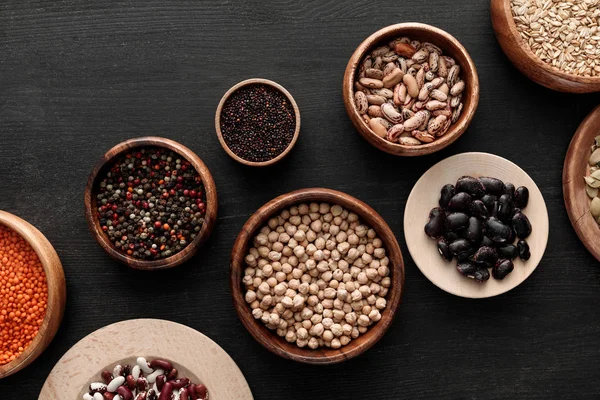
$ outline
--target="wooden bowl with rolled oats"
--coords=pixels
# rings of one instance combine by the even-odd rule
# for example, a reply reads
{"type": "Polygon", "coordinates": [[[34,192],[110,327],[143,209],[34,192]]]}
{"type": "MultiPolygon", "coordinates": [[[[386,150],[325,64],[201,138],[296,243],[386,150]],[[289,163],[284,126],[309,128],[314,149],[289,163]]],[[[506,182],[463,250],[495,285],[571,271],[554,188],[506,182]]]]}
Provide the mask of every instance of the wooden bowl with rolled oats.
{"type": "Polygon", "coordinates": [[[449,33],[429,25],[418,23],[402,23],[386,27],[372,34],[359,45],[348,62],[343,81],[343,98],[348,115],[359,133],[372,145],[388,153],[401,156],[417,156],[433,153],[451,144],[463,134],[472,120],[479,101],[479,81],[475,65],[465,48],[449,33]]]}
{"type": "Polygon", "coordinates": [[[598,22],[600,18],[600,0],[491,0],[491,14],[493,26],[499,43],[505,54],[520,71],[536,83],[557,91],[573,93],[587,93],[600,91],[600,29],[598,22]]]}

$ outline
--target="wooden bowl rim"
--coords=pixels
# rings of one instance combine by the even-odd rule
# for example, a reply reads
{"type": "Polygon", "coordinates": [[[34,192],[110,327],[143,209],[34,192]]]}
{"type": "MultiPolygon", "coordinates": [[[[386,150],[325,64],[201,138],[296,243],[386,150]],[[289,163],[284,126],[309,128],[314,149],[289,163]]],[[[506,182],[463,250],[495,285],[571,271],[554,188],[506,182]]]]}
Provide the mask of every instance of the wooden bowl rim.
{"type": "Polygon", "coordinates": [[[85,214],[89,229],[98,243],[112,258],[121,263],[140,270],[157,270],[171,268],[181,264],[194,256],[201,246],[211,234],[216,222],[218,207],[217,193],[214,180],[206,164],[189,148],[173,140],[160,137],[146,136],[126,140],[114,146],[105,153],[96,164],[89,176],[84,196],[85,214]],[[110,164],[116,157],[139,147],[161,147],[175,152],[191,163],[200,176],[205,189],[207,204],[204,224],[199,234],[181,251],[167,258],[149,261],[137,259],[118,251],[101,229],[97,217],[97,210],[95,206],[94,189],[99,173],[110,164]]]}
{"type": "Polygon", "coordinates": [[[279,196],[266,203],[250,216],[240,231],[232,250],[230,269],[230,284],[235,308],[240,320],[256,341],[271,352],[281,357],[308,364],[335,364],[356,357],[369,349],[383,337],[393,321],[404,291],[405,268],[401,249],[393,232],[382,216],[365,203],[343,192],[324,188],[307,188],[290,192],[279,196]],[[367,332],[340,349],[323,348],[315,350],[298,348],[295,344],[290,344],[253,318],[249,307],[244,298],[241,280],[245,266],[244,259],[248,246],[257,231],[275,214],[292,205],[312,202],[325,202],[339,205],[357,214],[364,223],[375,229],[385,246],[387,254],[390,259],[392,285],[386,298],[387,304],[380,321],[370,327],[367,332]]]}
{"type": "MultiPolygon", "coordinates": [[[[533,53],[528,44],[524,43],[517,28],[510,6],[510,0],[491,0],[492,4],[501,1],[500,14],[496,14],[493,5],[491,8],[492,15],[502,19],[502,23],[508,27],[510,34],[508,38],[514,46],[518,46],[522,53],[528,60],[528,64],[551,75],[555,76],[574,83],[591,84],[600,84],[600,76],[594,77],[585,77],[567,73],[554,68],[543,61],[533,53]]],[[[508,58],[514,63],[512,57],[508,58]]],[[[496,27],[494,23],[494,29],[496,32],[496,27]]]]}
{"type": "Polygon", "coordinates": [[[345,101],[346,110],[351,120],[361,135],[372,137],[376,142],[376,147],[388,153],[403,156],[415,156],[431,154],[448,146],[458,139],[466,131],[472,120],[479,103],[480,87],[477,69],[470,55],[464,46],[451,34],[437,27],[423,23],[411,22],[405,22],[384,27],[375,32],[361,42],[352,55],[348,62],[344,76],[343,87],[343,97],[345,101]],[[416,146],[408,146],[390,142],[378,136],[365,124],[361,120],[358,127],[351,115],[363,120],[358,113],[354,100],[354,77],[360,62],[369,50],[381,43],[386,37],[393,34],[400,35],[407,30],[426,31],[450,43],[454,50],[467,60],[468,69],[461,65],[462,73],[470,72],[471,84],[469,88],[471,94],[469,107],[464,108],[458,122],[453,124],[445,135],[433,142],[416,146]]]}
{"type": "Polygon", "coordinates": [[[60,259],[53,246],[43,234],[34,226],[16,215],[0,210],[0,225],[4,225],[14,231],[27,241],[36,253],[42,264],[48,287],[48,296],[46,314],[37,334],[33,340],[15,360],[0,366],[0,379],[7,377],[23,369],[37,359],[50,343],[56,334],[63,318],[66,300],[66,286],[64,273],[60,259]]]}
{"type": "Polygon", "coordinates": [[[215,128],[218,139],[222,147],[230,157],[242,164],[250,166],[261,167],[268,166],[276,163],[287,156],[298,140],[301,124],[299,107],[290,92],[281,85],[274,81],[262,78],[252,78],[240,82],[231,87],[222,97],[217,107],[215,115],[215,128]],[[284,94],[290,102],[294,110],[296,122],[296,125],[293,137],[287,148],[275,158],[266,161],[258,162],[245,160],[233,152],[228,146],[224,140],[220,124],[221,115],[224,104],[233,93],[242,87],[256,84],[260,84],[272,87],[284,94]]]}
{"type": "MultiPolygon", "coordinates": [[[[517,164],[503,157],[494,154],[483,152],[466,152],[456,154],[439,161],[424,172],[412,188],[406,203],[403,222],[405,234],[407,238],[406,243],[414,263],[424,276],[437,287],[454,296],[473,299],[481,299],[499,296],[512,290],[527,280],[539,266],[543,259],[548,242],[550,225],[547,207],[543,194],[531,176],[517,164]],[[454,172],[456,165],[452,162],[467,160],[471,165],[474,158],[485,159],[485,164],[492,166],[497,170],[509,169],[516,172],[531,183],[517,182],[513,181],[515,186],[526,185],[530,192],[530,201],[525,211],[526,215],[534,197],[539,193],[540,203],[535,207],[544,217],[536,224],[531,214],[533,229],[539,233],[539,237],[543,244],[535,248],[532,247],[532,255],[529,260],[523,261],[517,258],[515,262],[515,270],[521,267],[517,264],[528,263],[528,269],[521,277],[521,281],[509,283],[505,280],[498,282],[502,286],[497,292],[489,285],[492,281],[480,284],[473,282],[473,287],[488,290],[478,292],[470,288],[461,292],[457,286],[450,286],[439,273],[435,276],[424,265],[432,265],[423,262],[417,240],[421,240],[429,245],[433,243],[433,253],[436,249],[435,241],[427,237],[422,229],[427,220],[428,207],[426,207],[425,214],[421,214],[423,218],[423,224],[419,224],[417,229],[410,216],[415,214],[411,207],[418,199],[418,194],[422,192],[422,182],[428,182],[427,176],[443,165],[445,170],[454,172]],[[422,239],[415,239],[414,230],[418,230],[422,239]]],[[[452,266],[442,265],[443,273],[447,272],[448,267],[459,276],[458,272],[452,266]]],[[[434,263],[445,263],[436,253],[434,263]]],[[[484,176],[488,173],[471,174],[476,177],[484,176]]],[[[466,278],[460,277],[461,282],[465,283],[470,281],[466,278]]],[[[529,236],[527,240],[530,244],[533,236],[529,236]]],[[[433,203],[438,206],[437,197],[433,203]]],[[[457,178],[464,173],[457,173],[457,178]]],[[[455,258],[450,264],[455,265],[455,258]]]]}
{"type": "Polygon", "coordinates": [[[595,232],[591,232],[582,225],[583,218],[591,218],[589,211],[590,199],[585,194],[586,205],[582,214],[579,215],[577,204],[577,200],[581,195],[576,186],[576,181],[583,179],[589,170],[589,164],[587,159],[583,160],[578,160],[574,163],[570,162],[576,157],[577,149],[581,147],[589,148],[594,143],[588,140],[590,133],[594,136],[600,135],[600,104],[592,110],[581,123],[573,136],[566,154],[563,169],[562,182],[564,202],[571,223],[576,233],[580,240],[591,254],[600,262],[600,247],[594,245],[598,240],[598,234],[600,234],[600,227],[594,222],[598,230],[595,232]]]}

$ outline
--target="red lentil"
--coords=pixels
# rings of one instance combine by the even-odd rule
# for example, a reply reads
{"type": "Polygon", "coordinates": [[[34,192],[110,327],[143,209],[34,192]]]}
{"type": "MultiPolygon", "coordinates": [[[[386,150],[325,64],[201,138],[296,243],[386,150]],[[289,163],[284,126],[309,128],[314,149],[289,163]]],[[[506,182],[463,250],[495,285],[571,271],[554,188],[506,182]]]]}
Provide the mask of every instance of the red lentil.
{"type": "Polygon", "coordinates": [[[48,291],[46,278],[41,261],[29,243],[14,231],[0,224],[0,365],[6,364],[14,360],[29,346],[36,335],[44,319],[47,307],[48,291]]]}

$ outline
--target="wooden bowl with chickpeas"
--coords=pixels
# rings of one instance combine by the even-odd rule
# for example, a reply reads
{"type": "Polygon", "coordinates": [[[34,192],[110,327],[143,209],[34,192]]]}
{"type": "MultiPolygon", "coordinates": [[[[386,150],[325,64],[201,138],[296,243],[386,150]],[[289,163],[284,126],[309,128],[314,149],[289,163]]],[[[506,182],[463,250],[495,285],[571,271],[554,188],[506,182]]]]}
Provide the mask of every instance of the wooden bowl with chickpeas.
{"type": "Polygon", "coordinates": [[[230,282],[236,310],[243,324],[257,341],[274,354],[299,362],[311,364],[331,364],[344,361],[363,353],[381,339],[391,324],[400,303],[404,282],[404,265],[401,250],[393,232],[381,216],[364,202],[342,192],[321,188],[310,188],[287,193],[272,200],[257,210],[242,227],[232,250],[230,282]]]}

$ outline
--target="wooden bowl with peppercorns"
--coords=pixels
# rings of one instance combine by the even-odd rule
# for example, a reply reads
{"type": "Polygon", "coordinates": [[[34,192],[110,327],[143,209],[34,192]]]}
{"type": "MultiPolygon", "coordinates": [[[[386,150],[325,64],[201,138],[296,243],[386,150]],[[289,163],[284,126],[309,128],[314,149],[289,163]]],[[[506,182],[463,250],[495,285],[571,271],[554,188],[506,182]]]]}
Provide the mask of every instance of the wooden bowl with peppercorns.
{"type": "MultiPolygon", "coordinates": [[[[29,345],[13,360],[0,366],[0,379],[16,373],[30,364],[47,348],[57,332],[63,317],[66,300],[66,287],[64,274],[61,262],[53,246],[43,234],[32,225],[20,218],[4,211],[0,211],[0,224],[14,231],[19,235],[29,244],[40,260],[46,278],[47,290],[46,312],[37,333],[29,345]]],[[[8,326],[8,316],[3,316],[0,320],[2,326],[8,326]]],[[[0,266],[2,266],[2,260],[0,260],[0,266]]],[[[0,333],[4,330],[0,327],[0,333]]]]}
{"type": "Polygon", "coordinates": [[[450,145],[464,133],[472,120],[479,102],[479,80],[475,65],[466,49],[451,34],[432,26],[419,23],[401,23],[382,28],[363,41],[354,52],[348,62],[343,79],[342,94],[347,113],[360,135],[372,145],[385,152],[400,156],[419,156],[433,153],[450,145]],[[455,64],[459,67],[457,75],[447,73],[455,64]],[[373,58],[380,49],[389,53],[373,58]],[[367,87],[359,83],[368,77],[367,87]],[[437,53],[435,62],[429,58],[433,53],[437,53]],[[460,81],[461,89],[453,86],[460,81]],[[436,68],[428,66],[436,62],[436,68]],[[422,55],[424,59],[414,60],[422,55]]]}
{"type": "MultiPolygon", "coordinates": [[[[542,60],[535,52],[553,51],[552,58],[557,51],[558,58],[553,60],[559,67],[561,63],[569,63],[565,55],[561,58],[560,37],[571,35],[576,44],[583,37],[579,35],[586,28],[579,26],[571,32],[568,28],[571,24],[568,18],[572,17],[576,18],[575,13],[570,15],[567,9],[567,18],[548,20],[548,25],[554,29],[559,28],[564,29],[561,35],[555,34],[540,24],[541,18],[534,20],[529,20],[537,11],[532,14],[527,10],[523,8],[523,16],[527,20],[522,25],[530,29],[535,22],[542,31],[532,30],[526,34],[531,42],[527,43],[521,35],[511,8],[511,0],[491,0],[491,17],[494,30],[498,41],[502,49],[514,66],[530,79],[539,84],[553,90],[572,93],[587,93],[600,91],[600,71],[596,71],[596,76],[587,76],[569,73],[542,60]],[[540,46],[534,53],[530,44],[540,46]],[[547,32],[548,36],[544,38],[541,32],[547,32]]],[[[591,51],[597,51],[597,42],[592,47],[591,51]]],[[[574,53],[577,49],[569,43],[570,47],[574,53]]],[[[520,10],[517,6],[514,10],[520,10]]],[[[578,61],[573,65],[579,65],[578,61]]]]}
{"type": "MultiPolygon", "coordinates": [[[[345,193],[323,188],[310,188],[287,193],[272,200],[257,210],[243,226],[234,244],[231,259],[230,282],[235,308],[244,326],[259,343],[276,355],[296,361],[311,364],[331,364],[341,362],[362,354],[380,340],[390,326],[400,303],[404,282],[404,266],[400,247],[392,231],[380,215],[365,203],[345,193]],[[273,299],[278,303],[272,310],[285,308],[303,318],[302,327],[307,329],[315,346],[310,348],[310,340],[301,338],[300,329],[296,333],[280,332],[273,327],[268,328],[264,321],[257,318],[256,311],[265,315],[260,308],[254,308],[248,287],[245,282],[247,274],[260,270],[263,277],[273,276],[279,283],[273,287],[269,279],[264,280],[274,291],[273,299]],[[316,225],[310,224],[306,231],[305,243],[295,235],[304,229],[301,223],[293,235],[284,239],[282,235],[272,245],[269,258],[280,240],[286,242],[290,250],[294,246],[293,253],[301,263],[287,271],[286,264],[296,264],[291,255],[281,266],[273,262],[268,267],[261,258],[256,267],[250,267],[256,260],[249,256],[264,230],[286,216],[292,225],[299,222],[291,219],[302,214],[302,218],[310,216],[316,225]],[[294,288],[293,279],[301,283],[294,300],[284,298],[294,295],[287,290],[294,288]],[[307,242],[305,262],[297,247],[305,246],[307,242]],[[277,298],[280,284],[286,291],[281,301],[277,298]],[[316,284],[319,288],[326,281],[330,285],[317,293],[316,284]],[[306,324],[314,320],[314,335],[306,324]],[[319,215],[332,221],[321,224],[319,215]],[[322,259],[318,264],[309,266],[309,261],[322,259]],[[352,338],[343,343],[342,338],[352,333],[352,338]],[[342,294],[352,299],[352,306],[346,299],[342,300],[342,294]],[[366,327],[354,337],[354,330],[360,331],[359,325],[366,327]],[[325,342],[316,346],[318,339],[317,336],[325,342]],[[307,320],[306,313],[311,314],[314,319],[307,320]],[[338,243],[339,247],[330,246],[329,239],[333,244],[338,243]],[[374,314],[373,324],[367,320],[374,314]],[[308,284],[309,273],[314,279],[308,284]],[[350,280],[356,289],[350,289],[350,280]],[[306,306],[301,298],[305,294],[306,306]],[[300,240],[295,244],[290,243],[295,239],[300,240]],[[312,302],[318,299],[322,302],[316,304],[312,302]],[[313,210],[305,213],[302,208],[313,210]],[[358,244],[358,237],[365,239],[358,244]],[[334,333],[342,327],[343,332],[334,333]],[[362,265],[359,273],[359,258],[362,265]],[[319,208],[318,213],[311,208],[319,208]],[[358,236],[353,240],[354,232],[358,236]],[[303,283],[307,291],[302,290],[303,283]],[[297,207],[299,214],[294,214],[297,207]]],[[[280,232],[279,226],[290,226],[279,221],[278,227],[269,233],[280,232]]],[[[281,318],[291,321],[293,317],[283,312],[281,318]]],[[[291,254],[282,248],[280,255],[291,254]]],[[[256,293],[262,289],[259,285],[256,293]]]]}
{"type": "Polygon", "coordinates": [[[217,212],[217,196],[216,187],[210,171],[197,155],[188,148],[174,141],[158,137],[140,137],[123,142],[110,149],[98,162],[89,177],[84,196],[85,212],[89,228],[97,242],[115,260],[136,269],[154,270],[174,267],[190,259],[210,235],[216,222],[217,212]]]}

